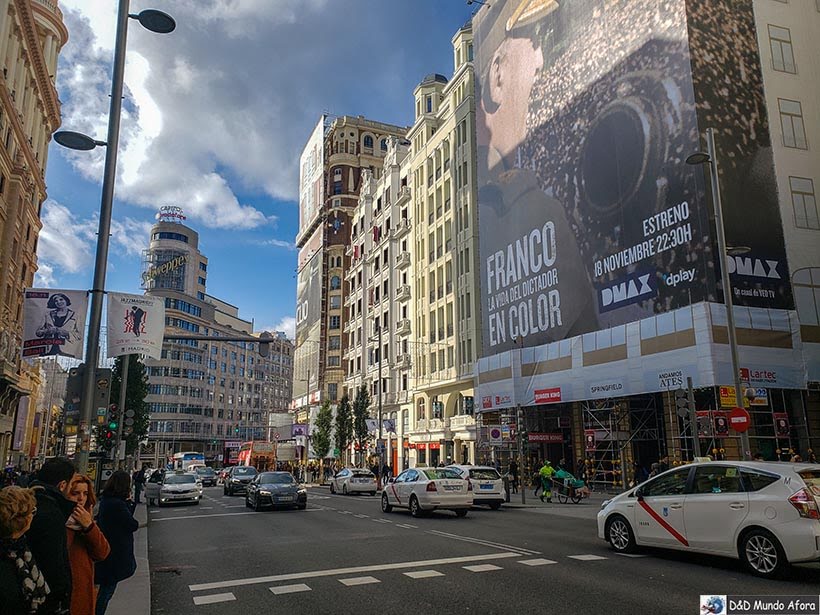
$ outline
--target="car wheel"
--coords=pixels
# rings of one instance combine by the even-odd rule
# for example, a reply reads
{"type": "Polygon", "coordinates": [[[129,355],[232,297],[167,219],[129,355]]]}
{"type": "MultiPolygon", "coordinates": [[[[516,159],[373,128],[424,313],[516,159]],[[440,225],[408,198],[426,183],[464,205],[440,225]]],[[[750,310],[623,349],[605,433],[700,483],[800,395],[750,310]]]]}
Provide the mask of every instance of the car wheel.
{"type": "Polygon", "coordinates": [[[419,502],[415,495],[412,495],[409,502],[410,510],[412,516],[417,518],[423,516],[424,512],[420,506],[419,502]]]}
{"type": "Polygon", "coordinates": [[[387,494],[383,493],[381,499],[381,508],[384,513],[390,513],[393,509],[392,505],[390,505],[387,494]]]}
{"type": "Polygon", "coordinates": [[[249,499],[249,498],[246,494],[245,499],[245,506],[246,508],[250,508],[251,507],[249,499]]]}
{"type": "Polygon", "coordinates": [[[342,490],[343,495],[349,495],[347,484],[344,484],[342,490]]]}
{"type": "Polygon", "coordinates": [[[627,520],[620,515],[613,515],[607,522],[605,535],[611,546],[617,553],[630,553],[634,551],[636,547],[634,535],[632,530],[627,520]]]}
{"type": "Polygon", "coordinates": [[[761,529],[754,529],[743,535],[741,539],[739,553],[742,562],[755,575],[766,578],[779,578],[789,566],[784,550],[775,536],[767,530],[761,529]]]}
{"type": "Polygon", "coordinates": [[[335,494],[336,492],[335,485],[332,481],[330,484],[330,492],[331,494],[335,494]]]}
{"type": "Polygon", "coordinates": [[[468,514],[468,510],[466,509],[460,509],[455,511],[456,515],[460,518],[464,518],[468,514]]]}
{"type": "Polygon", "coordinates": [[[489,505],[492,510],[499,510],[501,507],[501,503],[499,502],[493,502],[489,504],[489,505]]]}

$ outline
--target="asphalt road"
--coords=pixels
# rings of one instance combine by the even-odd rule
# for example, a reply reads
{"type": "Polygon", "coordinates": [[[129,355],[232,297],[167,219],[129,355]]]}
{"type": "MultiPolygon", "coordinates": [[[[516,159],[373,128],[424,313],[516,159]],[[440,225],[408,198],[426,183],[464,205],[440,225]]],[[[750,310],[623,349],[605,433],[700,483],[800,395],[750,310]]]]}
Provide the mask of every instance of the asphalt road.
{"type": "Polygon", "coordinates": [[[820,565],[796,567],[787,581],[764,581],[746,574],[736,561],[651,550],[632,557],[618,556],[597,538],[592,505],[554,505],[557,511],[534,509],[474,509],[462,520],[447,511],[415,520],[405,511],[382,514],[377,496],[331,496],[326,489],[310,489],[307,511],[268,511],[256,513],[244,508],[244,496],[224,497],[221,488],[208,488],[201,504],[149,510],[149,550],[153,615],[284,612],[314,614],[487,613],[599,613],[608,615],[641,613],[698,614],[700,594],[818,595],[820,565]]]}

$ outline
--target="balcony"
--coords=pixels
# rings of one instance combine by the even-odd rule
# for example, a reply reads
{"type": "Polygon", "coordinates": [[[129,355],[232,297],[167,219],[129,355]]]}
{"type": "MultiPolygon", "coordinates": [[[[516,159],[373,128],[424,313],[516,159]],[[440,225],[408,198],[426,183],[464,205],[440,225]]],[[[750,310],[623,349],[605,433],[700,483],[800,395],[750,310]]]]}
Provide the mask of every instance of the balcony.
{"type": "Polygon", "coordinates": [[[405,318],[399,321],[396,326],[396,333],[401,336],[409,334],[411,328],[410,324],[410,320],[405,318]]]}
{"type": "Polygon", "coordinates": [[[405,369],[410,368],[411,364],[411,356],[408,354],[400,354],[396,356],[396,366],[400,369],[405,369]]]}
{"type": "Polygon", "coordinates": [[[454,431],[459,430],[469,430],[475,428],[475,417],[468,415],[458,415],[450,418],[449,423],[450,429],[454,431]]]}
{"type": "Polygon", "coordinates": [[[401,270],[409,266],[411,262],[411,258],[409,252],[401,252],[398,256],[396,260],[396,267],[401,270]]]}
{"type": "Polygon", "coordinates": [[[393,231],[395,238],[400,238],[407,234],[411,230],[411,225],[410,221],[406,218],[402,218],[394,228],[393,231]]]}
{"type": "Polygon", "coordinates": [[[411,294],[411,290],[409,285],[402,285],[397,289],[396,296],[396,300],[400,301],[404,301],[410,299],[411,294]]]}
{"type": "Polygon", "coordinates": [[[396,200],[396,205],[399,206],[410,200],[411,194],[410,186],[404,185],[400,187],[396,200]]]}

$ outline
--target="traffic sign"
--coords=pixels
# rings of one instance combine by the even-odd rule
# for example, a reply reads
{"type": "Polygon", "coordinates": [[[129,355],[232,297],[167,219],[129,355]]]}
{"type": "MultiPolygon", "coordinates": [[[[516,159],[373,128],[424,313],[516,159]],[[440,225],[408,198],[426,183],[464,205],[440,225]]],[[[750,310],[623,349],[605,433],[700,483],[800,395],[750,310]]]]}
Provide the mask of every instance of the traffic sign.
{"type": "Polygon", "coordinates": [[[274,434],[274,439],[278,441],[281,438],[280,433],[276,432],[274,434]]]}
{"type": "Polygon", "coordinates": [[[729,414],[729,424],[732,429],[740,433],[746,432],[750,428],[751,418],[749,413],[746,409],[738,407],[734,407],[729,414]]]}

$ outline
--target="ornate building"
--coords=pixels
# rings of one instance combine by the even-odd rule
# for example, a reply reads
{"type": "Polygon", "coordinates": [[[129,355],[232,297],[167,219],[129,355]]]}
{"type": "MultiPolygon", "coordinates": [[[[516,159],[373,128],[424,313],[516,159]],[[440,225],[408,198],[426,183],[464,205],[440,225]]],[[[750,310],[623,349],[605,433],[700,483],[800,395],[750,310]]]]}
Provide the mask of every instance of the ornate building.
{"type": "Polygon", "coordinates": [[[23,289],[32,285],[37,266],[36,253],[38,237],[42,224],[40,219],[41,207],[46,197],[45,172],[48,147],[52,134],[61,124],[60,105],[55,84],[58,54],[69,37],[56,0],[0,0],[0,61],[4,75],[0,87],[0,461],[6,462],[12,447],[16,422],[20,431],[28,422],[28,417],[18,417],[18,406],[27,410],[27,404],[20,405],[21,399],[31,394],[37,384],[36,370],[20,360],[23,289]]]}

